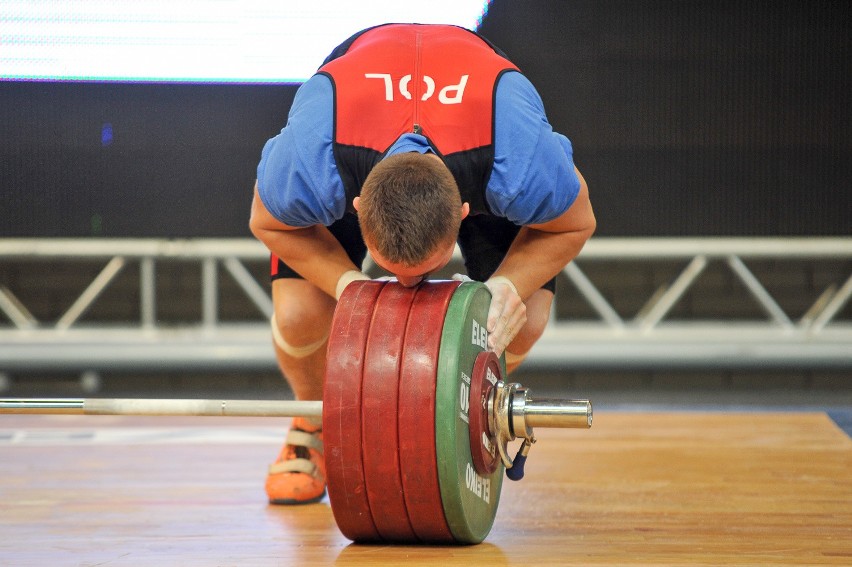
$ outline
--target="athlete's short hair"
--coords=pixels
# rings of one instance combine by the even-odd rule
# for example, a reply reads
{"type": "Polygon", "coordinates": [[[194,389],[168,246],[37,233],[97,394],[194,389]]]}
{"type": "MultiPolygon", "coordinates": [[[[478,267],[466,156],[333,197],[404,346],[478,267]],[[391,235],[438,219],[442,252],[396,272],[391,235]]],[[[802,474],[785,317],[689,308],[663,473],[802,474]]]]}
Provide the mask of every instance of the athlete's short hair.
{"type": "Polygon", "coordinates": [[[382,160],[371,170],[362,187],[358,214],[362,233],[366,243],[391,262],[412,266],[417,265],[426,259],[441,246],[456,240],[461,222],[461,197],[455,179],[449,170],[442,162],[427,155],[414,152],[392,155],[382,160]]]}

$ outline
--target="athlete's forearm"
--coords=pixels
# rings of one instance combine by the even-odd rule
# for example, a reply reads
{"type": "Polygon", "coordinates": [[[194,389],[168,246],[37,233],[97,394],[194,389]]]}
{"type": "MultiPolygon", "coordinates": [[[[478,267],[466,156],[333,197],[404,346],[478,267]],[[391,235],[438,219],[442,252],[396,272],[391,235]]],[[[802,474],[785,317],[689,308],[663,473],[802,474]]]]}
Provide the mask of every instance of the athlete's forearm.
{"type": "Polygon", "coordinates": [[[585,243],[595,231],[596,221],[589,197],[588,187],[581,173],[575,168],[576,173],[580,181],[580,190],[572,206],[560,216],[544,224],[522,227],[509,250],[506,257],[495,273],[512,281],[521,297],[525,299],[556,275],[579,254],[585,243]]]}
{"type": "Polygon", "coordinates": [[[557,274],[578,255],[593,232],[593,228],[569,232],[553,233],[536,230],[529,227],[522,227],[504,260],[494,275],[506,276],[515,286],[521,298],[526,299],[557,274]]]}
{"type": "Polygon", "coordinates": [[[276,220],[264,207],[255,188],[250,223],[250,228],[255,237],[266,245],[269,250],[292,269],[332,297],[336,297],[336,288],[340,278],[347,271],[361,269],[354,265],[343,248],[326,227],[319,225],[301,228],[289,227],[276,220]]]}
{"type": "Polygon", "coordinates": [[[265,244],[270,251],[281,259],[284,263],[303,277],[331,296],[335,298],[337,284],[342,274],[351,270],[360,270],[351,261],[339,243],[324,226],[314,226],[292,230],[263,230],[255,231],[255,236],[265,244]]]}

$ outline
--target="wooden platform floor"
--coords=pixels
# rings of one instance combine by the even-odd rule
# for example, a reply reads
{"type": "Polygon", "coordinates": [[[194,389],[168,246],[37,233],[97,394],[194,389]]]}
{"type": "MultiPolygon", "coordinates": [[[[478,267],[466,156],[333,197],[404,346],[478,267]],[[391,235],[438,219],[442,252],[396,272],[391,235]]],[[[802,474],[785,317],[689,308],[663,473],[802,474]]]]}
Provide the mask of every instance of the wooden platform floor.
{"type": "Polygon", "coordinates": [[[350,544],[336,529],[328,503],[296,508],[267,506],[263,491],[265,468],[278,451],[287,419],[155,418],[0,415],[0,566],[101,565],[118,566],[305,565],[652,565],[852,565],[852,440],[822,413],[598,413],[591,431],[539,430],[523,482],[505,483],[494,529],[482,545],[461,547],[373,546],[350,544]]]}

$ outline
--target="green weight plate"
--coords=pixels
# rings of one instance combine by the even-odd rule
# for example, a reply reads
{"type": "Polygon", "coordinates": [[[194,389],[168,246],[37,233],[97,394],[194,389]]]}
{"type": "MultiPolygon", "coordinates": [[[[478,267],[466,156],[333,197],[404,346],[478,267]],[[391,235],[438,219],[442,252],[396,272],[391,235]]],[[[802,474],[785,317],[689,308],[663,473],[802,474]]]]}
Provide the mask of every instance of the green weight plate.
{"type": "MultiPolygon", "coordinates": [[[[486,319],[491,297],[487,288],[479,282],[465,282],[456,290],[448,308],[441,339],[436,390],[436,449],[441,497],[447,523],[455,540],[460,543],[479,543],[489,534],[495,518],[501,490],[504,468],[501,463],[491,475],[482,475],[476,472],[471,453],[469,426],[469,398],[470,382],[477,355],[485,350],[487,344],[486,319]]],[[[501,368],[505,369],[505,362],[501,356],[501,368]]]]}

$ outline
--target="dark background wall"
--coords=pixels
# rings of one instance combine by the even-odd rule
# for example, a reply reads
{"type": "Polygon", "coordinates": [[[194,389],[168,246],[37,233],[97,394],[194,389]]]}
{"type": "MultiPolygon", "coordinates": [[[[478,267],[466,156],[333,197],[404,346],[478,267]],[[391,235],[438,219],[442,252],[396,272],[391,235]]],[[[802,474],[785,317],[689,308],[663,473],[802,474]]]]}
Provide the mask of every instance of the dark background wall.
{"type": "MultiPolygon", "coordinates": [[[[539,88],[554,127],[574,141],[576,161],[591,187],[601,236],[696,235],[849,235],[852,224],[852,13],[849,1],[735,1],[495,0],[480,30],[507,53],[539,88]]],[[[283,126],[296,86],[114,84],[0,82],[0,236],[248,236],[247,223],[254,171],[263,143],[283,126]]]]}

